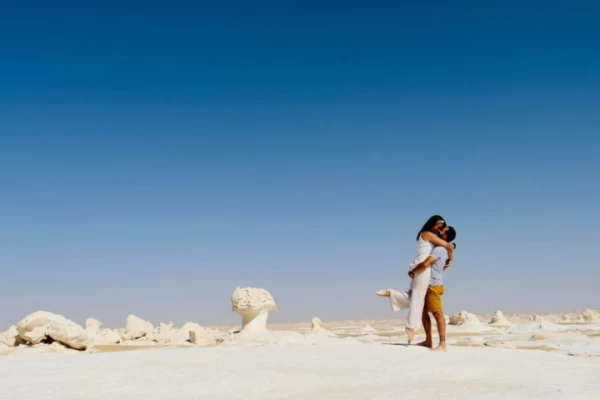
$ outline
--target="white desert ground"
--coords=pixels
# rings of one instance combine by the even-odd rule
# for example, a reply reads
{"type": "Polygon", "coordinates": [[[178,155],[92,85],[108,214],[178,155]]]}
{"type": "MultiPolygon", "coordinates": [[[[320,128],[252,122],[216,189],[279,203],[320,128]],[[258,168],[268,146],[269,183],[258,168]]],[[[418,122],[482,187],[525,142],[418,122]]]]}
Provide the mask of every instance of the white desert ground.
{"type": "Polygon", "coordinates": [[[504,315],[500,312],[488,315],[475,315],[465,312],[449,317],[447,352],[434,352],[418,346],[406,346],[401,313],[391,320],[321,321],[317,318],[298,324],[267,324],[268,313],[278,310],[268,291],[255,288],[237,288],[232,295],[232,309],[241,315],[239,327],[205,327],[190,322],[177,329],[171,324],[154,325],[134,315],[129,316],[123,329],[102,329],[100,321],[90,318],[83,327],[59,315],[41,311],[27,316],[0,336],[0,399],[40,399],[56,400],[89,399],[127,400],[190,399],[545,399],[600,399],[600,313],[592,309],[566,314],[526,315],[504,315]]]}

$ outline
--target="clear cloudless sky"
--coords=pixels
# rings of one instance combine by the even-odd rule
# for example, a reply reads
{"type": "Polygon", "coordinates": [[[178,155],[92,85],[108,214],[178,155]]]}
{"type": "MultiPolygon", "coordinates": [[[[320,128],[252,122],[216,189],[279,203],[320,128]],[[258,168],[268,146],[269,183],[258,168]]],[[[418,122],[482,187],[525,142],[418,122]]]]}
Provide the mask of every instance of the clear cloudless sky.
{"type": "Polygon", "coordinates": [[[381,287],[407,288],[407,265],[415,257],[415,234],[429,216],[440,213],[458,231],[456,260],[446,275],[445,312],[540,312],[600,308],[598,249],[600,214],[600,7],[594,1],[414,2],[213,2],[4,2],[0,7],[0,323],[2,329],[39,309],[60,313],[81,323],[88,317],[98,318],[108,326],[122,326],[129,312],[157,322],[238,323],[228,298],[236,285],[266,287],[275,297],[280,310],[271,321],[307,321],[315,315],[323,319],[402,318],[373,293],[381,287]]]}

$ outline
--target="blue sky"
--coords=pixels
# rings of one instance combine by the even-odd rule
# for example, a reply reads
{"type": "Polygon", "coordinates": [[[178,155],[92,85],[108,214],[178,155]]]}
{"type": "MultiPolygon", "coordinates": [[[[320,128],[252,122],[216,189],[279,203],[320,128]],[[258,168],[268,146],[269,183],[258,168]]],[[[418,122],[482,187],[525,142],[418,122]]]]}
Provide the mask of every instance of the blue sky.
{"type": "Polygon", "coordinates": [[[600,307],[597,291],[596,228],[600,222],[600,134],[600,48],[599,7],[591,2],[548,2],[543,5],[511,1],[496,5],[473,3],[399,2],[395,4],[317,3],[207,5],[104,2],[4,5],[0,17],[0,268],[2,278],[0,326],[7,326],[39,308],[60,313],[80,322],[91,316],[118,327],[131,311],[154,322],[238,323],[228,298],[236,286],[263,286],[272,292],[280,308],[272,321],[307,321],[315,315],[323,319],[402,318],[373,293],[383,287],[406,288],[406,267],[415,254],[415,233],[431,214],[441,214],[458,230],[456,262],[446,275],[445,312],[558,311],[600,307]]]}

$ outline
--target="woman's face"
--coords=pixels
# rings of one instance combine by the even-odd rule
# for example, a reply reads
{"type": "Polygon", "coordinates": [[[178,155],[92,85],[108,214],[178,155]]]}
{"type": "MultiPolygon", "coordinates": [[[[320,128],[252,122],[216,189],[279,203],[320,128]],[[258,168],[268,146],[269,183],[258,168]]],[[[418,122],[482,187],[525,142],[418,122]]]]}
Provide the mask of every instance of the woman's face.
{"type": "Polygon", "coordinates": [[[433,227],[433,231],[436,233],[440,232],[440,234],[442,230],[446,228],[445,223],[443,220],[438,220],[440,221],[437,221],[435,226],[433,227]]]}

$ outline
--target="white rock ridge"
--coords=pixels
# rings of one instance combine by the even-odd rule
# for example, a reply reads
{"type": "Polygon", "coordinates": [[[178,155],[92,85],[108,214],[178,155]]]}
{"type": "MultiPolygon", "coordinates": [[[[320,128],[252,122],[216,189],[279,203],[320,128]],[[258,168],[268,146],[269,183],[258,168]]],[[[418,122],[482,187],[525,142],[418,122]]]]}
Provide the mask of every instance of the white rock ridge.
{"type": "Polygon", "coordinates": [[[241,288],[237,287],[231,295],[232,310],[242,316],[242,324],[241,333],[252,333],[267,332],[267,326],[268,312],[277,311],[277,307],[271,294],[263,288],[241,288]]]}
{"type": "Polygon", "coordinates": [[[59,342],[67,346],[78,350],[82,350],[86,349],[88,341],[88,336],[83,328],[74,322],[60,315],[55,314],[43,311],[38,311],[26,317],[17,324],[17,330],[21,339],[31,345],[36,345],[49,338],[59,342]]]}
{"type": "Polygon", "coordinates": [[[132,314],[127,317],[126,324],[126,329],[124,335],[124,339],[129,340],[135,340],[141,338],[145,336],[153,330],[153,325],[148,321],[142,319],[132,314]]]}
{"type": "Polygon", "coordinates": [[[511,324],[505,317],[502,312],[498,310],[494,312],[490,320],[489,325],[495,326],[498,327],[507,327],[511,326],[511,324]]]}

